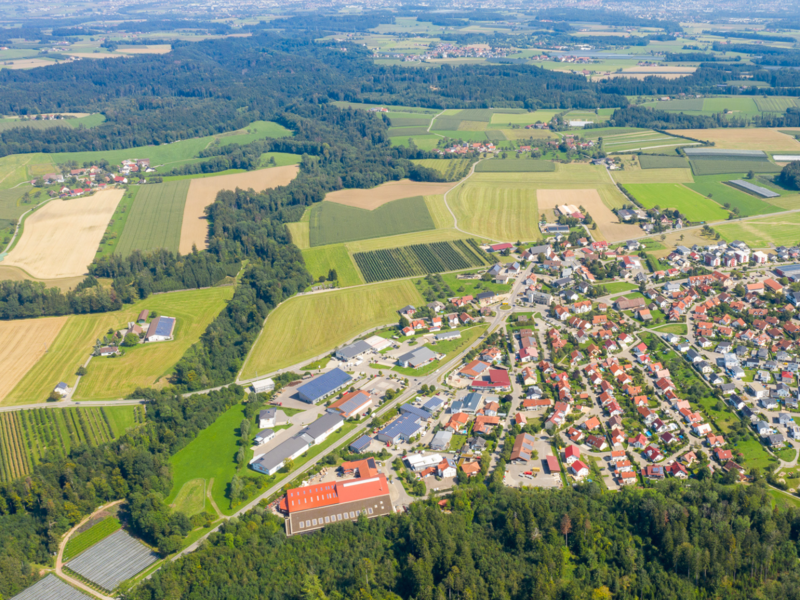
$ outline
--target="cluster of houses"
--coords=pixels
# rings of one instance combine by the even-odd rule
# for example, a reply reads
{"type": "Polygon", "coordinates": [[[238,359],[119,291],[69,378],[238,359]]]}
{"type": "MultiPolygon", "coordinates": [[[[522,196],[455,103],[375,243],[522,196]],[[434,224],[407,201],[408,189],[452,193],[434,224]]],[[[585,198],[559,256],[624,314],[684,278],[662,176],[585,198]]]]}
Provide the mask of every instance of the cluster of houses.
{"type": "Polygon", "coordinates": [[[140,343],[152,343],[172,340],[177,322],[176,317],[160,316],[152,318],[148,324],[149,311],[145,309],[139,314],[136,322],[130,322],[123,328],[116,332],[112,343],[105,345],[98,344],[93,352],[93,356],[105,357],[119,355],[119,344],[130,334],[136,335],[140,343]]]}
{"type": "Polygon", "coordinates": [[[425,52],[420,54],[396,54],[376,53],[375,58],[384,58],[389,57],[400,58],[406,62],[426,62],[432,59],[465,58],[506,58],[510,52],[509,48],[488,47],[481,45],[462,45],[446,42],[442,42],[437,44],[432,48],[425,52]]]}
{"type": "Polygon", "coordinates": [[[150,159],[124,159],[120,165],[118,174],[108,172],[104,169],[96,165],[72,169],[67,173],[58,172],[46,174],[32,181],[32,185],[41,182],[45,186],[70,183],[62,186],[57,194],[61,197],[77,197],[118,184],[128,184],[130,176],[145,173],[154,173],[156,169],[150,168],[150,159]]]}
{"type": "Polygon", "coordinates": [[[472,153],[499,153],[499,149],[490,141],[484,142],[464,142],[453,144],[452,146],[445,148],[437,148],[434,151],[440,154],[461,155],[466,155],[472,153]]]}

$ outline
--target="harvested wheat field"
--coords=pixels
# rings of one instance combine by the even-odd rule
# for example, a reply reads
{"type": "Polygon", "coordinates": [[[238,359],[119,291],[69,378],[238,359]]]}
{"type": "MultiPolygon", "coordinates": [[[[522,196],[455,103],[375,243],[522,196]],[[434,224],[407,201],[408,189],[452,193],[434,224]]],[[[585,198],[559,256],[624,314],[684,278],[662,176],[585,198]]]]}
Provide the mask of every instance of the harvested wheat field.
{"type": "Polygon", "coordinates": [[[157,45],[137,46],[119,47],[117,52],[127,54],[165,54],[170,52],[172,48],[170,44],[159,44],[157,45]]]}
{"type": "Polygon", "coordinates": [[[596,189],[539,189],[537,193],[537,200],[540,212],[547,209],[554,209],[557,205],[565,204],[584,207],[598,225],[598,229],[606,241],[613,242],[630,239],[641,235],[642,231],[638,226],[619,223],[617,216],[605,205],[596,189]]]}
{"type": "Polygon", "coordinates": [[[53,342],[67,320],[68,316],[8,321],[0,321],[0,363],[3,367],[0,371],[0,403],[7,395],[43,355],[53,342]]]}
{"type": "Polygon", "coordinates": [[[280,167],[275,167],[253,171],[191,180],[187,198],[185,204],[180,239],[179,252],[183,254],[191,253],[194,244],[200,249],[205,247],[208,230],[208,225],[205,214],[205,208],[214,202],[219,192],[223,190],[248,189],[259,191],[287,185],[296,177],[299,170],[299,165],[289,165],[280,167]]]}
{"type": "Polygon", "coordinates": [[[361,209],[372,210],[392,201],[418,196],[436,195],[443,194],[457,184],[453,182],[447,183],[424,183],[407,180],[383,183],[375,188],[367,189],[345,189],[327,194],[325,200],[361,209]]]}
{"type": "MultiPolygon", "coordinates": [[[[789,129],[759,128],[722,128],[720,129],[688,129],[667,131],[673,134],[715,143],[716,147],[722,149],[732,149],[778,151],[800,151],[800,143],[792,136],[781,132],[789,129]]],[[[800,129],[793,131],[800,135],[800,129]]]]}
{"type": "Polygon", "coordinates": [[[18,267],[12,267],[0,262],[0,281],[10,280],[15,281],[21,281],[26,280],[39,282],[43,282],[48,287],[54,287],[59,289],[64,292],[75,288],[85,277],[84,275],[55,279],[47,279],[45,280],[34,278],[18,267]]]}
{"type": "Polygon", "coordinates": [[[53,279],[79,276],[87,272],[87,266],[93,261],[104,233],[124,192],[116,189],[100,191],[91,196],[67,200],[54,200],[39,209],[25,220],[23,234],[16,246],[3,261],[2,265],[19,267],[34,277],[44,279],[53,279]]]}

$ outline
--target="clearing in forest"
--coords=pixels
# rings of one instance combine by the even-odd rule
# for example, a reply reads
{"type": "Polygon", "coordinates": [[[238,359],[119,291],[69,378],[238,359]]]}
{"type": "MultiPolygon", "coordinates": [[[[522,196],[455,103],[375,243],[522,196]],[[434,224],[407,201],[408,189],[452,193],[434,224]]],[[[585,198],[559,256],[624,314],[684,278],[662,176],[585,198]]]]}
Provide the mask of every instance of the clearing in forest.
{"type": "Polygon", "coordinates": [[[215,201],[219,192],[223,190],[252,189],[258,192],[268,189],[287,185],[296,177],[300,167],[296,165],[288,165],[235,174],[204,178],[200,178],[191,180],[184,210],[180,238],[179,250],[181,254],[187,254],[191,252],[194,245],[199,249],[205,248],[208,229],[208,224],[205,214],[205,208],[215,201]]]}
{"type": "Polygon", "coordinates": [[[24,224],[24,230],[19,241],[3,262],[3,266],[18,266],[35,277],[45,279],[78,276],[87,272],[87,267],[93,260],[108,224],[124,191],[119,189],[101,191],[86,197],[67,200],[53,200],[27,217],[24,224]]]}
{"type": "Polygon", "coordinates": [[[419,196],[443,194],[453,187],[454,183],[435,183],[415,182],[407,180],[388,182],[371,189],[345,189],[332,192],[326,195],[325,200],[361,209],[374,210],[387,203],[401,199],[419,196]]]}
{"type": "Polygon", "coordinates": [[[370,328],[391,323],[399,318],[396,311],[408,304],[419,305],[423,300],[411,279],[295,297],[279,305],[268,317],[260,335],[250,352],[240,375],[240,379],[248,379],[308,360],[342,344],[370,328]]]}
{"type": "Polygon", "coordinates": [[[0,373],[0,403],[8,394],[50,347],[67,320],[67,316],[7,321],[0,321],[0,373]]]}

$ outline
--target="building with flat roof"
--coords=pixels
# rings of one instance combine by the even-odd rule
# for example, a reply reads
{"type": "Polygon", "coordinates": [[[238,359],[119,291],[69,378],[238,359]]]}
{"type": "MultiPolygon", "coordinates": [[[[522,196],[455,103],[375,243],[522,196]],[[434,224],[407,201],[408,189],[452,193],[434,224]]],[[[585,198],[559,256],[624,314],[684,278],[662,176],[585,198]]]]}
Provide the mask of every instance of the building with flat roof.
{"type": "Polygon", "coordinates": [[[269,378],[265,378],[252,382],[251,385],[252,388],[255,393],[260,393],[272,391],[274,390],[275,386],[273,379],[269,378]]]}
{"type": "Polygon", "coordinates": [[[401,442],[406,442],[419,433],[424,429],[424,425],[420,421],[419,417],[413,414],[405,413],[390,423],[376,434],[377,440],[394,445],[401,442]]]}
{"type": "Polygon", "coordinates": [[[300,399],[305,402],[310,403],[315,403],[329,395],[339,391],[352,381],[352,377],[341,369],[337,368],[318,376],[307,383],[299,387],[297,392],[300,399]]]}
{"type": "Polygon", "coordinates": [[[352,443],[350,444],[349,449],[357,453],[362,453],[368,451],[373,441],[373,439],[367,435],[363,435],[352,443]]]}
{"type": "Polygon", "coordinates": [[[332,403],[327,409],[328,412],[333,412],[339,414],[346,419],[366,413],[369,408],[373,403],[370,394],[362,390],[345,393],[340,399],[332,403]]]}
{"type": "Polygon", "coordinates": [[[375,335],[377,336],[372,336],[364,340],[371,347],[374,352],[379,352],[387,348],[392,347],[393,344],[391,340],[382,337],[375,335]]]}
{"type": "Polygon", "coordinates": [[[310,445],[318,444],[323,441],[332,433],[343,425],[344,419],[340,414],[326,413],[299,432],[298,436],[304,436],[310,439],[310,445]]]}
{"type": "Polygon", "coordinates": [[[441,430],[436,433],[433,439],[430,444],[431,450],[444,451],[448,449],[453,436],[453,434],[451,431],[441,430]]]}
{"type": "Polygon", "coordinates": [[[251,468],[266,475],[272,475],[281,469],[288,460],[292,460],[307,451],[310,446],[309,441],[301,436],[295,436],[285,441],[272,450],[254,459],[250,464],[251,468]]]}

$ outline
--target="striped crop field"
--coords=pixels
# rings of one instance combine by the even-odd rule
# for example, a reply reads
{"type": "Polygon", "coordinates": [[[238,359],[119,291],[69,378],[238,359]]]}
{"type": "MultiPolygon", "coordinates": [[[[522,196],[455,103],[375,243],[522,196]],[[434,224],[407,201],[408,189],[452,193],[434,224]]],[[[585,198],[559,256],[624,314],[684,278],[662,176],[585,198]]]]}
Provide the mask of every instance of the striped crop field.
{"type": "Polygon", "coordinates": [[[83,531],[74,533],[68,541],[63,553],[63,560],[67,561],[76,556],[82,552],[118,530],[122,527],[121,522],[115,517],[108,517],[93,524],[87,529],[83,531]]]}
{"type": "Polygon", "coordinates": [[[135,250],[149,251],[162,248],[177,252],[179,248],[184,209],[190,183],[189,179],[142,186],[135,198],[118,243],[115,253],[125,257],[135,250]]]}
{"type": "Polygon", "coordinates": [[[116,407],[46,408],[0,413],[0,481],[10,481],[26,475],[47,453],[65,456],[74,448],[84,444],[94,447],[110,441],[123,434],[129,428],[144,422],[144,408],[140,406],[120,406],[116,407]]]}
{"type": "Polygon", "coordinates": [[[456,181],[466,176],[469,170],[471,162],[469,159],[457,158],[455,159],[419,159],[411,161],[415,164],[435,170],[448,181],[456,181]]]}

